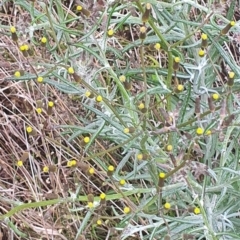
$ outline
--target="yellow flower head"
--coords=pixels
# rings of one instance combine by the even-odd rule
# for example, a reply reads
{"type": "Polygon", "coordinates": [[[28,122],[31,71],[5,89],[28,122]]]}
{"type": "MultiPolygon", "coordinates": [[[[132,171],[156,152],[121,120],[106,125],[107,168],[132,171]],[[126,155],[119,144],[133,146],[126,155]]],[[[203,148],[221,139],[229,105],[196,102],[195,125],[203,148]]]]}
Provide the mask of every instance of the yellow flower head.
{"type": "Polygon", "coordinates": [[[92,202],[88,202],[88,206],[90,209],[94,207],[94,204],[92,202]]]}
{"type": "Polygon", "coordinates": [[[140,103],[138,106],[138,107],[140,110],[145,108],[145,107],[144,103],[140,103]]]}
{"type": "Polygon", "coordinates": [[[140,31],[141,33],[145,33],[147,29],[145,28],[147,27],[144,26],[140,27],[140,31]]]}
{"type": "Polygon", "coordinates": [[[114,35],[114,30],[113,29],[109,29],[107,33],[108,36],[111,37],[114,35]]]}
{"type": "Polygon", "coordinates": [[[125,128],[124,131],[124,133],[129,133],[130,129],[129,131],[129,128],[125,128]]]}
{"type": "Polygon", "coordinates": [[[98,102],[102,102],[102,96],[100,95],[99,94],[96,98],[97,103],[98,102]]]}
{"type": "Polygon", "coordinates": [[[164,208],[166,209],[170,209],[171,208],[171,204],[167,202],[164,204],[164,208]]]}
{"type": "Polygon", "coordinates": [[[44,166],[43,168],[43,172],[46,173],[50,172],[49,171],[49,167],[48,166],[44,166]]]}
{"type": "Polygon", "coordinates": [[[81,11],[83,9],[81,5],[79,5],[76,7],[77,11],[81,11]]]}
{"type": "Polygon", "coordinates": [[[94,168],[89,168],[88,172],[89,172],[90,175],[93,175],[95,172],[94,168]]]}
{"type": "Polygon", "coordinates": [[[101,193],[100,196],[101,201],[102,200],[106,199],[106,194],[105,193],[101,193]]]}
{"type": "Polygon", "coordinates": [[[33,130],[34,129],[30,126],[29,125],[26,129],[27,133],[31,133],[33,130]]]}
{"type": "Polygon", "coordinates": [[[39,76],[37,79],[37,82],[42,83],[43,81],[43,77],[39,76]]]}
{"type": "Polygon", "coordinates": [[[201,37],[203,40],[207,40],[208,37],[207,34],[203,33],[201,36],[201,37]]]}
{"type": "Polygon", "coordinates": [[[14,76],[18,78],[18,77],[22,76],[21,75],[20,71],[16,71],[14,74],[14,76]]]}
{"type": "Polygon", "coordinates": [[[16,33],[16,28],[13,26],[10,27],[10,32],[12,33],[16,33]]]}
{"type": "Polygon", "coordinates": [[[184,90],[184,86],[180,84],[177,85],[177,89],[180,93],[181,92],[184,90]]]}
{"type": "Polygon", "coordinates": [[[83,141],[85,142],[83,143],[89,143],[90,142],[90,138],[88,137],[84,137],[83,141]]]}
{"type": "Polygon", "coordinates": [[[54,106],[54,102],[50,101],[48,103],[48,107],[53,107],[54,106]]]}
{"type": "Polygon", "coordinates": [[[204,133],[204,129],[199,127],[199,128],[196,129],[197,136],[198,135],[202,135],[204,133]]]}
{"type": "Polygon", "coordinates": [[[72,167],[72,162],[70,161],[67,162],[67,167],[72,167]]]}
{"type": "Polygon", "coordinates": [[[29,47],[26,43],[24,46],[24,50],[26,51],[29,50],[29,47]]]}
{"type": "Polygon", "coordinates": [[[219,94],[217,93],[216,93],[212,94],[213,101],[214,100],[218,100],[219,98],[219,94]]]}
{"type": "Polygon", "coordinates": [[[36,111],[39,115],[40,114],[42,113],[42,108],[37,108],[36,111]]]}
{"type": "Polygon", "coordinates": [[[76,166],[77,162],[76,160],[71,160],[67,162],[67,165],[68,167],[72,167],[76,166]]]}
{"type": "Polygon", "coordinates": [[[199,56],[202,57],[205,55],[205,51],[202,49],[200,49],[198,53],[199,56]]]}
{"type": "Polygon", "coordinates": [[[200,212],[200,208],[196,207],[194,208],[194,212],[197,216],[197,214],[200,214],[201,210],[200,212]]]}
{"type": "Polygon", "coordinates": [[[126,77],[124,75],[121,75],[120,77],[119,75],[119,79],[121,82],[125,82],[126,81],[126,77]]]}
{"type": "Polygon", "coordinates": [[[230,78],[234,78],[235,74],[234,72],[230,72],[228,73],[229,77],[230,78]]]}
{"type": "Polygon", "coordinates": [[[159,174],[159,178],[164,179],[166,175],[166,174],[162,172],[160,173],[159,174]]]}
{"type": "Polygon", "coordinates": [[[169,144],[169,145],[166,146],[166,150],[169,151],[169,152],[173,150],[173,146],[169,144]]]}
{"type": "Polygon", "coordinates": [[[102,225],[102,220],[100,219],[97,220],[97,225],[102,225]]]}
{"type": "Polygon", "coordinates": [[[85,94],[86,97],[88,97],[92,94],[91,93],[90,91],[86,91],[85,94]]]}
{"type": "Polygon", "coordinates": [[[108,171],[113,172],[115,170],[114,166],[110,165],[108,168],[108,171]]]}
{"type": "Polygon", "coordinates": [[[154,46],[154,47],[156,50],[160,50],[161,46],[159,43],[156,43],[154,46]]]}
{"type": "Polygon", "coordinates": [[[42,37],[41,39],[41,43],[46,44],[47,40],[47,38],[46,37],[42,37]]]}
{"type": "Polygon", "coordinates": [[[176,63],[180,63],[180,58],[179,57],[175,57],[174,60],[176,63]]]}
{"type": "Polygon", "coordinates": [[[74,69],[71,67],[68,68],[68,73],[70,74],[74,74],[74,69]]]}
{"type": "Polygon", "coordinates": [[[23,161],[22,160],[18,160],[17,162],[17,166],[20,167],[24,166],[23,165],[23,161]]]}
{"type": "Polygon", "coordinates": [[[205,134],[206,135],[208,136],[211,135],[212,131],[211,133],[211,130],[207,130],[205,134]]]}
{"type": "Polygon", "coordinates": [[[25,45],[22,45],[19,47],[20,51],[25,51],[25,45]]]}
{"type": "Polygon", "coordinates": [[[124,210],[125,215],[126,214],[130,213],[131,209],[128,207],[124,207],[123,212],[124,210]]]}
{"type": "Polygon", "coordinates": [[[122,184],[122,186],[125,185],[126,181],[123,179],[122,178],[119,182],[121,186],[122,184]]]}
{"type": "Polygon", "coordinates": [[[224,35],[228,33],[231,28],[235,25],[235,21],[233,21],[229,22],[221,31],[221,34],[224,35]]]}
{"type": "Polygon", "coordinates": [[[141,153],[137,155],[137,159],[140,160],[144,159],[143,158],[143,154],[141,153]]]}
{"type": "Polygon", "coordinates": [[[77,161],[73,159],[72,161],[71,159],[71,164],[72,166],[76,166],[77,162],[77,161]]]}

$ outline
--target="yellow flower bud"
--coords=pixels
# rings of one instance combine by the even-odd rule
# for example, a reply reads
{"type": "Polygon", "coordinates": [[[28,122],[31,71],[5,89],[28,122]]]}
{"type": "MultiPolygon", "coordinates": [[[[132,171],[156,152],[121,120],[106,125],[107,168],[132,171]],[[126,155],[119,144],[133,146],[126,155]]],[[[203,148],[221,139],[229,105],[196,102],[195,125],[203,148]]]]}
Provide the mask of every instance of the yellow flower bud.
{"type": "Polygon", "coordinates": [[[201,36],[202,42],[201,41],[201,46],[202,48],[206,48],[208,44],[207,42],[207,38],[208,38],[207,34],[203,33],[201,36]]]}
{"type": "Polygon", "coordinates": [[[20,51],[25,51],[25,45],[22,45],[19,47],[20,51]]]}
{"type": "Polygon", "coordinates": [[[144,23],[148,21],[149,19],[150,14],[151,10],[151,6],[152,7],[150,3],[146,3],[146,7],[145,11],[142,16],[142,22],[144,23]]]}
{"type": "Polygon", "coordinates": [[[81,11],[83,9],[81,5],[78,5],[76,8],[77,11],[81,11]]]}
{"type": "Polygon", "coordinates": [[[13,26],[10,27],[10,32],[12,33],[16,33],[16,28],[13,26]]]}
{"type": "Polygon", "coordinates": [[[49,101],[48,103],[48,107],[52,107],[51,108],[54,106],[54,102],[53,101],[49,101]]]}
{"type": "Polygon", "coordinates": [[[102,200],[106,199],[106,194],[105,193],[101,193],[99,197],[100,197],[101,201],[102,200]]]}
{"type": "Polygon", "coordinates": [[[235,21],[232,21],[226,25],[221,31],[221,35],[223,35],[227,34],[231,27],[233,27],[235,25],[235,21]]]}
{"type": "Polygon", "coordinates": [[[119,182],[119,184],[123,186],[124,184],[125,186],[126,181],[123,179],[122,178],[119,182]]]}
{"type": "Polygon", "coordinates": [[[17,42],[18,38],[16,31],[16,28],[13,26],[10,27],[11,36],[13,41],[17,42]]]}
{"type": "Polygon", "coordinates": [[[211,135],[212,131],[211,133],[211,130],[207,130],[205,134],[207,136],[211,135]]]}
{"type": "Polygon", "coordinates": [[[197,136],[198,135],[202,135],[204,133],[204,129],[199,127],[199,128],[196,129],[197,136]]]}
{"type": "Polygon", "coordinates": [[[146,38],[146,34],[147,28],[145,26],[141,26],[143,27],[140,27],[140,33],[139,37],[142,41],[143,40],[146,38]]]}
{"type": "Polygon", "coordinates": [[[89,98],[94,98],[94,94],[91,92],[90,91],[86,91],[85,96],[89,98]]]}
{"type": "Polygon", "coordinates": [[[42,83],[43,81],[43,77],[39,76],[38,78],[37,76],[37,81],[38,83],[42,83]]]}
{"type": "Polygon", "coordinates": [[[177,85],[177,89],[180,93],[181,92],[184,90],[184,86],[180,84],[177,85]]]}
{"type": "Polygon", "coordinates": [[[100,225],[98,226],[102,225],[102,220],[98,219],[96,223],[98,224],[96,225],[100,225]]]}
{"type": "Polygon", "coordinates": [[[95,171],[94,168],[90,168],[88,171],[89,174],[92,175],[96,172],[95,171]]]}
{"type": "Polygon", "coordinates": [[[218,100],[219,98],[219,94],[218,93],[214,93],[213,95],[212,93],[212,99],[214,100],[218,100]]]}
{"type": "Polygon", "coordinates": [[[198,53],[199,57],[204,57],[205,53],[206,52],[202,49],[200,49],[198,53]]]}
{"type": "Polygon", "coordinates": [[[140,103],[138,106],[139,109],[141,110],[145,108],[145,107],[144,103],[140,103]]]}
{"type": "Polygon", "coordinates": [[[160,50],[161,46],[159,43],[156,43],[154,46],[154,47],[156,50],[160,50]]]}
{"type": "Polygon", "coordinates": [[[143,154],[141,153],[137,155],[137,159],[140,160],[144,159],[143,158],[143,154]]]}
{"type": "Polygon", "coordinates": [[[23,161],[22,160],[18,160],[17,162],[17,166],[20,167],[24,166],[23,165],[23,161]]]}
{"type": "Polygon", "coordinates": [[[171,204],[167,202],[164,204],[164,208],[166,209],[170,209],[171,208],[171,204]]]}
{"type": "Polygon", "coordinates": [[[108,171],[113,172],[115,170],[114,166],[110,165],[108,168],[108,171]]]}
{"type": "Polygon", "coordinates": [[[201,210],[200,212],[200,208],[196,207],[194,208],[194,212],[197,216],[197,214],[200,214],[201,210]]]}
{"type": "Polygon", "coordinates": [[[165,149],[167,150],[165,151],[171,152],[173,150],[173,146],[169,144],[170,145],[167,145],[165,149]]]}
{"type": "Polygon", "coordinates": [[[33,128],[30,126],[29,125],[26,129],[27,133],[32,133],[33,132],[33,128]]]}
{"type": "Polygon", "coordinates": [[[130,213],[131,209],[128,207],[124,207],[123,212],[124,210],[125,215],[126,214],[130,213]]]}
{"type": "Polygon", "coordinates": [[[100,95],[99,94],[96,98],[97,103],[98,102],[102,102],[103,100],[102,96],[100,95]]]}
{"type": "Polygon", "coordinates": [[[110,165],[108,168],[107,174],[108,176],[112,176],[115,169],[114,166],[110,165]]]}
{"type": "Polygon", "coordinates": [[[119,75],[119,79],[121,82],[125,82],[126,81],[126,77],[124,75],[121,75],[120,77],[119,75]]]}
{"type": "Polygon", "coordinates": [[[42,112],[42,108],[36,108],[36,112],[39,114],[43,113],[42,112]]]}
{"type": "Polygon", "coordinates": [[[70,74],[74,74],[74,69],[71,67],[68,68],[68,73],[70,74]]]}
{"type": "Polygon", "coordinates": [[[159,172],[159,177],[160,179],[164,179],[166,175],[165,173],[161,172],[160,174],[159,172]]]}
{"type": "Polygon", "coordinates": [[[50,172],[49,171],[49,167],[48,166],[44,166],[43,168],[43,172],[46,173],[50,172]]]}
{"type": "Polygon", "coordinates": [[[77,161],[73,159],[73,160],[68,161],[67,163],[67,167],[75,167],[77,165],[77,161]]]}
{"type": "Polygon", "coordinates": [[[41,43],[46,44],[47,40],[47,38],[46,37],[42,37],[41,39],[41,43]]]}
{"type": "Polygon", "coordinates": [[[180,58],[179,57],[175,57],[173,63],[173,70],[176,71],[179,69],[180,58]]]}
{"type": "Polygon", "coordinates": [[[94,206],[93,202],[88,202],[88,206],[87,204],[88,208],[90,208],[90,209],[94,207],[94,206]]]}
{"type": "Polygon", "coordinates": [[[231,71],[231,72],[228,73],[228,80],[227,85],[231,87],[232,87],[234,83],[234,79],[235,73],[231,71]]]}
{"type": "Polygon", "coordinates": [[[14,76],[18,78],[18,77],[22,76],[21,75],[20,71],[16,71],[14,74],[14,76]]]}
{"type": "Polygon", "coordinates": [[[113,29],[109,29],[107,33],[108,37],[112,37],[114,34],[114,30],[113,29]]]}
{"type": "Polygon", "coordinates": [[[83,143],[89,143],[90,141],[90,137],[86,136],[88,137],[84,137],[83,141],[85,142],[83,143]]]}

